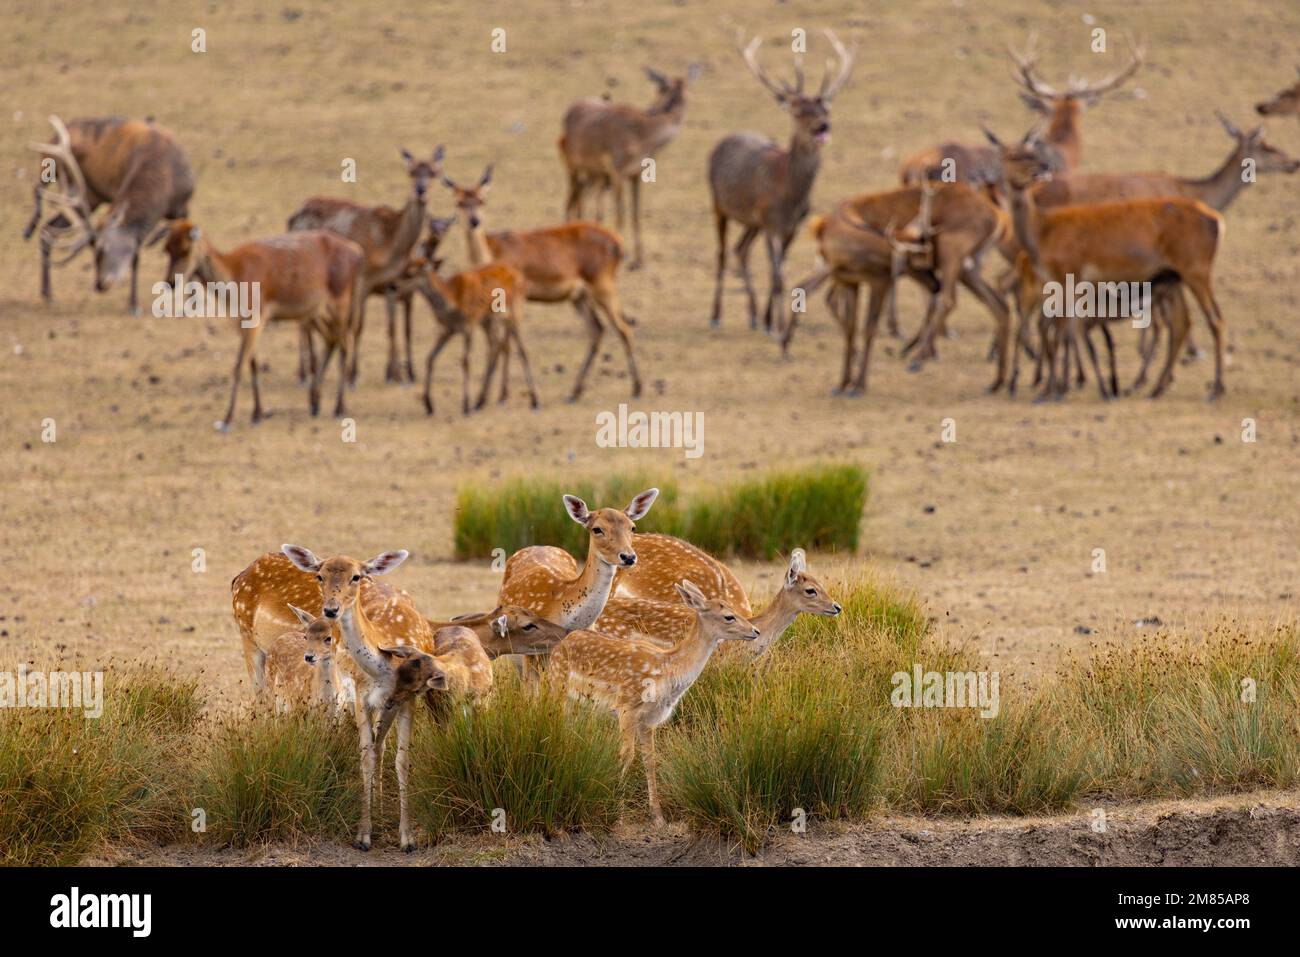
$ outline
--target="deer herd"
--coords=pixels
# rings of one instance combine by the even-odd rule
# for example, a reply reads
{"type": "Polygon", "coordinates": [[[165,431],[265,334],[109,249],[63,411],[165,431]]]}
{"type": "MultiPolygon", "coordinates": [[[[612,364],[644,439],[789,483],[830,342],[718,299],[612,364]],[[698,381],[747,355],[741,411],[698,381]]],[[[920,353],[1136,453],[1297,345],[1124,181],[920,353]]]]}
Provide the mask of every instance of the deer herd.
{"type": "MultiPolygon", "coordinates": [[[[462,413],[484,407],[499,366],[502,402],[507,401],[510,352],[519,354],[533,408],[540,404],[523,336],[524,302],[572,303],[586,335],[586,349],[568,399],[579,399],[607,328],[621,340],[633,397],[642,393],[629,316],[621,305],[618,284],[626,253],[618,232],[582,217],[587,194],[596,190],[596,220],[602,220],[607,192],[614,194],[618,230],[624,227],[627,187],[633,242],[629,270],[644,265],[640,196],[647,168],[683,127],[688,91],[703,70],[698,62],[675,78],[646,67],[656,97],[644,108],[593,97],[576,101],[564,114],[558,148],[568,181],[562,225],[487,231],[484,216],[493,166],[470,186],[446,176],[442,145],[423,159],[401,149],[411,188],[404,205],[397,208],[326,196],[311,197],[289,217],[285,234],[218,251],[188,215],[195,174],[172,134],[153,122],[109,117],[63,121],[53,115],[54,141],[31,145],[45,157],[26,236],[39,235],[42,297],[51,297],[50,270],[89,246],[94,251],[95,289],[104,291],[130,274],[130,308],[138,311],[137,275],[141,247],[166,241],[167,283],[258,284],[258,315],[242,318],[229,407],[218,428],[230,427],[244,364],[249,366],[255,424],[265,416],[259,392],[257,344],[263,322],[291,320],[299,326],[299,381],[310,386],[310,411],[318,415],[322,375],[337,352],[340,383],[335,415],[345,414],[344,388],[355,387],[367,299],[382,294],[387,316],[387,382],[415,382],[411,308],[417,294],[429,304],[438,331],[425,363],[423,406],[432,415],[435,359],[454,336],[462,337],[462,413]],[[436,248],[459,219],[463,225],[470,267],[445,278],[436,248]],[[471,403],[469,356],[480,328],[487,360],[477,399],[471,403]],[[452,193],[453,217],[429,216],[429,187],[440,182],[452,193]],[[93,213],[106,202],[109,210],[96,226],[93,213]]],[[[890,335],[899,335],[894,290],[903,275],[922,286],[930,299],[925,316],[903,350],[915,369],[935,357],[960,286],[970,291],[994,319],[992,390],[1017,390],[1020,352],[1034,359],[1039,398],[1059,398],[1085,381],[1081,347],[1086,348],[1103,399],[1119,396],[1111,321],[1128,318],[1140,329],[1141,371],[1129,392],[1143,384],[1162,332],[1168,348],[1152,397],[1168,388],[1180,349],[1194,353],[1183,290],[1191,292],[1207,321],[1216,352],[1211,398],[1222,396],[1226,329],[1211,282],[1227,204],[1261,172],[1295,172],[1300,163],[1264,140],[1262,127],[1244,133],[1218,115],[1235,146],[1215,173],[1197,180],[1164,173],[1083,173],[1082,114],[1138,72],[1144,53],[1131,43],[1127,65],[1097,83],[1078,80],[1059,90],[1041,78],[1032,41],[1026,53],[1011,52],[1013,78],[1038,125],[1014,142],[985,129],[986,143],[944,141],[903,161],[900,188],[845,198],[810,223],[820,269],[790,291],[799,300],[821,287],[845,341],[838,394],[863,394],[871,350],[882,312],[890,335]],[[1060,309],[1045,290],[1064,279],[1097,291],[1087,310],[1060,309]],[[991,248],[1006,262],[1002,274],[990,284],[980,270],[991,248]],[[1098,330],[1108,351],[1109,375],[1103,375],[1091,338],[1098,330]],[[1142,290],[1139,304],[1115,298],[1126,284],[1142,290]],[[865,318],[859,323],[859,293],[867,286],[865,318]]],[[[831,102],[850,79],[856,52],[826,30],[832,56],[816,92],[806,89],[802,55],[795,58],[793,83],[773,78],[759,63],[760,38],[736,45],[741,61],[792,120],[788,146],[751,131],[729,134],[708,154],[707,175],[718,244],[710,325],[720,326],[731,221],[742,228],[732,252],[745,291],[750,328],[760,325],[748,255],[761,236],[771,277],[761,324],[787,355],[802,307],[787,302],[784,272],[787,253],[810,213],[812,192],[830,135],[831,102]]],[[[1262,116],[1300,116],[1300,82],[1255,106],[1262,116]]]]}
{"type": "Polygon", "coordinates": [[[408,807],[410,742],[416,704],[422,699],[437,721],[447,701],[466,709],[491,707],[494,678],[492,660],[509,654],[526,663],[532,689],[588,701],[617,714],[624,773],[641,754],[652,818],[662,823],[655,768],[655,735],[724,641],[740,642],[755,659],[766,653],[801,613],[835,617],[842,609],[808,571],[804,551],[793,550],[781,587],[763,611],[755,613],[736,575],[723,563],[680,538],[635,531],[659,494],[653,487],[635,496],[627,508],[592,508],[574,495],[562,499],[568,515],[586,530],[589,550],[581,569],[566,551],[549,545],[517,550],[507,561],[495,609],[445,620],[426,619],[410,594],[381,580],[409,558],[405,550],[385,552],[365,562],[341,554],[322,559],[305,547],[290,544],[256,559],[231,581],[232,607],[251,684],[259,701],[279,709],[299,704],[353,714],[358,728],[364,803],[355,846],[367,851],[371,844],[371,795],[382,763],[387,732],[395,724],[401,848],[415,848],[408,807]]]}

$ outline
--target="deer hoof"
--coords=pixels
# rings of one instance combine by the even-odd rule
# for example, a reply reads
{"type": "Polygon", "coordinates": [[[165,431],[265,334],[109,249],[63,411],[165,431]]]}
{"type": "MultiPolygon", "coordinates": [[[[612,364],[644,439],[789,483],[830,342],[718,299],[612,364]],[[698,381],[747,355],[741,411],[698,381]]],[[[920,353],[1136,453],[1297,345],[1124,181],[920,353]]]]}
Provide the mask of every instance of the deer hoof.
{"type": "Polygon", "coordinates": [[[416,850],[416,846],[414,842],[409,842],[401,845],[401,850],[403,853],[410,854],[416,850]]]}
{"type": "Polygon", "coordinates": [[[215,430],[224,434],[228,432],[231,424],[227,421],[218,421],[213,424],[215,430]]]}
{"type": "Polygon", "coordinates": [[[371,848],[371,842],[369,837],[364,838],[358,837],[353,843],[353,847],[364,852],[369,852],[371,848]]]}

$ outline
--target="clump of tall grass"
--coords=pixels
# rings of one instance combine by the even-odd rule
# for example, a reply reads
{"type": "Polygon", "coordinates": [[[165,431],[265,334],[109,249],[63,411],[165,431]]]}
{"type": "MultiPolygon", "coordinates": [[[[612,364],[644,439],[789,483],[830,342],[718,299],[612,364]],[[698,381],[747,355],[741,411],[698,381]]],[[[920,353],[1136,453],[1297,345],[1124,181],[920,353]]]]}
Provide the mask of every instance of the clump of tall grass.
{"type": "Polygon", "coordinates": [[[602,483],[520,479],[495,489],[469,485],[459,491],[455,527],[455,553],[460,559],[488,556],[495,547],[510,551],[533,544],[557,545],[580,557],[586,554],[587,542],[584,530],[568,517],[559,501],[564,493],[576,494],[593,506],[624,506],[643,488],[659,484],[660,496],[648,515],[637,524],[640,531],[677,535],[712,553],[769,559],[794,547],[857,550],[862,511],[867,497],[867,474],[857,465],[833,465],[777,472],[735,484],[681,503],[673,483],[657,483],[643,475],[614,477],[602,483]]]}
{"type": "Polygon", "coordinates": [[[620,774],[617,726],[611,715],[577,703],[569,703],[544,689],[534,694],[512,673],[500,667],[491,701],[483,707],[457,706],[448,709],[437,726],[428,721],[418,722],[412,745],[411,806],[415,818],[434,839],[452,830],[487,831],[499,820],[509,833],[537,832],[552,834],[571,829],[603,830],[616,822],[628,793],[620,774]]]}
{"type": "Polygon", "coordinates": [[[163,839],[176,833],[183,820],[183,741],[197,722],[203,704],[197,682],[153,667],[106,673],[102,715],[89,719],[81,709],[0,708],[0,863],[8,865],[73,865],[92,850],[112,841],[163,839]]]}
{"type": "Polygon", "coordinates": [[[310,841],[328,837],[343,840],[351,834],[360,812],[360,761],[357,735],[352,717],[331,715],[318,708],[301,707],[281,714],[264,709],[243,711],[217,719],[208,731],[194,771],[192,806],[203,811],[206,827],[202,839],[224,846],[242,847],[265,843],[310,841]]]}

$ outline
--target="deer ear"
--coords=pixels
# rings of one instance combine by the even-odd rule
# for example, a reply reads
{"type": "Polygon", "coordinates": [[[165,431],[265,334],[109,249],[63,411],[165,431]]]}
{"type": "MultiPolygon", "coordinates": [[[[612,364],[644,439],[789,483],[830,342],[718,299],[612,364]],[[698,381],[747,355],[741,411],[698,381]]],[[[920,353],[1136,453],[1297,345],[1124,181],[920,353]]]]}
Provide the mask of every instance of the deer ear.
{"type": "Polygon", "coordinates": [[[632,501],[625,511],[628,517],[634,522],[639,520],[646,515],[659,493],[658,488],[652,488],[638,494],[632,501]]]}
{"type": "Polygon", "coordinates": [[[484,190],[488,189],[492,178],[494,168],[494,164],[491,163],[487,165],[479,183],[479,189],[484,190]]]}
{"type": "Polygon", "coordinates": [[[201,231],[199,226],[191,226],[188,232],[188,237],[191,242],[198,242],[201,237],[201,231]]]}
{"type": "Polygon", "coordinates": [[[798,575],[806,571],[806,556],[803,549],[796,548],[792,552],[786,578],[787,585],[794,585],[797,580],[798,575]]]}
{"type": "Polygon", "coordinates": [[[289,609],[293,612],[298,621],[305,627],[311,625],[316,617],[302,609],[292,604],[288,604],[289,609]]]}
{"type": "Polygon", "coordinates": [[[282,553],[298,568],[303,571],[314,574],[320,570],[321,564],[320,560],[307,548],[290,544],[282,544],[281,549],[282,553]]]}
{"type": "Polygon", "coordinates": [[[391,647],[382,647],[377,650],[387,658],[407,659],[411,658],[415,651],[411,646],[393,646],[391,647]]]}
{"type": "Polygon", "coordinates": [[[440,163],[444,160],[445,150],[443,145],[439,144],[433,152],[432,157],[433,163],[440,163]]]}
{"type": "Polygon", "coordinates": [[[409,165],[413,165],[415,162],[414,158],[410,152],[403,147],[398,149],[403,160],[409,165]]]}
{"type": "Polygon", "coordinates": [[[986,126],[981,123],[981,128],[987,140],[994,146],[1002,150],[1003,145],[999,138],[986,126]]]}
{"type": "Polygon", "coordinates": [[[694,608],[701,610],[707,607],[707,599],[695,584],[687,579],[679,583],[674,583],[674,588],[685,603],[694,608]]]}
{"type": "Polygon", "coordinates": [[[564,505],[568,513],[573,520],[579,524],[584,526],[590,517],[590,512],[585,502],[576,496],[566,494],[563,498],[564,505]]]}
{"type": "Polygon", "coordinates": [[[362,569],[363,573],[370,576],[384,575],[395,569],[409,557],[409,552],[404,550],[386,552],[363,564],[362,569]]]}
{"type": "Polygon", "coordinates": [[[1035,95],[1022,91],[1019,95],[1026,106],[1031,110],[1040,114],[1047,114],[1048,108],[1041,98],[1035,95]]]}
{"type": "Polygon", "coordinates": [[[508,637],[508,617],[504,614],[493,620],[492,625],[494,632],[502,638],[508,637]]]}

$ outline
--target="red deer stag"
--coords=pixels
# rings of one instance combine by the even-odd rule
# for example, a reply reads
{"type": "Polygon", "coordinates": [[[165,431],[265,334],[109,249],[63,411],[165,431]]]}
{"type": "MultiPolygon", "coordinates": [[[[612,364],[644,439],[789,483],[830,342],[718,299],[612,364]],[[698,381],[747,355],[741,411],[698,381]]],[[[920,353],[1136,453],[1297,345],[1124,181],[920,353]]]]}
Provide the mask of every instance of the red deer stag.
{"type": "Polygon", "coordinates": [[[760,232],[764,235],[770,262],[770,290],[764,317],[765,330],[772,332],[774,315],[784,295],[782,271],[787,249],[810,209],[811,190],[820,166],[822,146],[830,141],[830,103],[849,78],[855,56],[829,30],[825,32],[838,58],[838,69],[829,61],[817,94],[805,95],[802,63],[796,63],[796,85],[771,80],[755,59],[762,39],[755,37],[747,47],[736,46],[749,71],[789,114],[794,124],[788,147],[784,149],[765,136],[750,132],[733,133],[722,140],[710,153],[708,171],[718,245],[714,301],[710,322],[714,328],[720,325],[729,220],[736,220],[744,230],[734,250],[748,299],[750,328],[757,328],[757,301],[750,277],[748,261],[750,248],[760,232]]]}
{"type": "Polygon", "coordinates": [[[618,300],[617,275],[623,256],[623,245],[615,233],[595,223],[577,222],[528,230],[486,232],[483,225],[483,211],[492,176],[492,165],[487,167],[476,185],[463,188],[445,176],[444,183],[453,191],[457,208],[465,223],[471,263],[479,267],[497,259],[519,271],[524,276],[526,300],[538,302],[572,302],[588,328],[588,349],[568,401],[578,400],[608,322],[619,336],[626,354],[633,398],[641,395],[642,384],[636,365],[630,327],[618,300]]]}
{"type": "Polygon", "coordinates": [[[121,280],[129,264],[131,275],[129,310],[139,313],[137,284],[140,247],[158,242],[168,230],[159,220],[178,220],[188,216],[188,204],[194,189],[194,176],[186,154],[169,131],[148,121],[128,120],[119,117],[76,119],[65,125],[58,115],[48,118],[55,131],[55,142],[30,145],[52,162],[53,178],[41,175],[34,191],[35,210],[23,234],[26,240],[39,230],[42,299],[51,300],[50,267],[68,262],[87,245],[93,249],[97,291],[104,292],[121,280]],[[97,228],[91,219],[95,210],[106,201],[109,205],[107,217],[97,228]],[[44,216],[46,202],[56,214],[47,220],[44,216]]]}
{"type": "Polygon", "coordinates": [[[569,177],[565,220],[582,219],[582,196],[590,186],[599,185],[602,197],[597,209],[603,208],[603,194],[612,189],[615,197],[618,229],[622,231],[624,223],[623,181],[629,185],[635,254],[628,265],[629,270],[639,268],[644,258],[640,219],[640,187],[644,161],[652,158],[676,137],[682,125],[686,103],[686,86],[697,78],[701,67],[692,63],[686,75],[671,78],[650,67],[645,68],[646,74],[658,90],[654,102],[645,109],[626,104],[611,103],[601,98],[588,98],[575,102],[565,114],[559,149],[569,177]]]}
{"type": "MultiPolygon", "coordinates": [[[[409,312],[407,316],[405,364],[399,361],[396,322],[397,289],[394,284],[402,274],[424,226],[427,187],[442,173],[443,147],[439,145],[428,160],[418,160],[405,149],[400,150],[411,184],[411,193],[405,205],[399,209],[386,206],[368,206],[346,199],[331,197],[311,197],[288,220],[289,231],[328,229],[358,243],[365,255],[366,296],[381,294],[385,296],[388,331],[388,358],[385,375],[387,382],[415,381],[410,346],[409,312]]],[[[360,304],[359,319],[348,375],[350,382],[355,383],[357,372],[357,352],[364,323],[365,301],[360,304]]]]}

